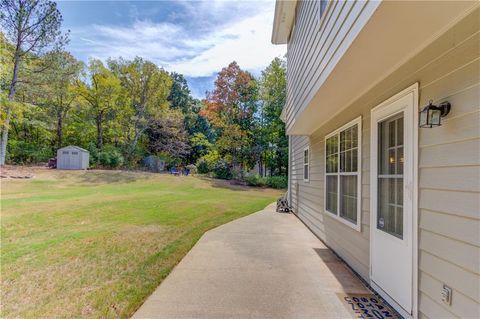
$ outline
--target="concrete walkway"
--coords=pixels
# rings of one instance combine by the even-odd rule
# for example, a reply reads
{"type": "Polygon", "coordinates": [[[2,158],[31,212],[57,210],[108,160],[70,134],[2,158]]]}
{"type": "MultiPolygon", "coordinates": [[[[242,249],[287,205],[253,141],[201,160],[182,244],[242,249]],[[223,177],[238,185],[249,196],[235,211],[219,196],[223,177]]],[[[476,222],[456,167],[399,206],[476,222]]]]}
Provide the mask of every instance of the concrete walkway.
{"type": "Polygon", "coordinates": [[[135,314],[132,318],[275,318],[355,318],[343,303],[342,297],[336,294],[349,293],[365,294],[370,293],[356,276],[292,214],[275,213],[272,205],[264,210],[232,222],[207,232],[135,314]]]}

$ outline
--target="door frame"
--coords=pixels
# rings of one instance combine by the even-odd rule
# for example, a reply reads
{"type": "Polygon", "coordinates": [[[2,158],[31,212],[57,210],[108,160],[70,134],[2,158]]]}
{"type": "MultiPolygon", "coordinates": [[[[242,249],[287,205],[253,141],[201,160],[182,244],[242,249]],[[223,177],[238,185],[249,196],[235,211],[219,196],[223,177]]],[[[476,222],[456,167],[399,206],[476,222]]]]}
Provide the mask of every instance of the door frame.
{"type": "Polygon", "coordinates": [[[375,146],[377,142],[378,134],[374,134],[373,126],[378,124],[371,115],[370,140],[370,230],[369,279],[371,287],[383,297],[388,302],[405,318],[418,318],[418,150],[418,111],[419,89],[419,83],[418,82],[408,87],[375,107],[371,109],[371,114],[376,111],[389,106],[392,103],[406,95],[413,93],[413,143],[412,147],[413,155],[412,198],[412,230],[411,228],[412,237],[412,313],[410,314],[405,311],[377,285],[372,281],[372,263],[374,235],[373,234],[376,224],[373,214],[377,200],[377,196],[373,181],[377,177],[373,175],[377,172],[377,150],[375,146]]]}

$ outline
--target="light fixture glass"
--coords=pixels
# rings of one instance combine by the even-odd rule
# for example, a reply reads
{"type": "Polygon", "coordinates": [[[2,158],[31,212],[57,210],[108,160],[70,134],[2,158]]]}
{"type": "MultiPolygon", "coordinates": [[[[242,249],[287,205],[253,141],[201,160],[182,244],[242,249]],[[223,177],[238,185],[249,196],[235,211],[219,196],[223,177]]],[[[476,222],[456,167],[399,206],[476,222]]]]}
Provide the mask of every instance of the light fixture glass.
{"type": "Polygon", "coordinates": [[[419,128],[431,128],[435,126],[441,126],[441,118],[445,116],[449,113],[451,106],[449,102],[445,102],[437,106],[433,105],[430,100],[429,105],[425,106],[419,114],[419,128]]]}

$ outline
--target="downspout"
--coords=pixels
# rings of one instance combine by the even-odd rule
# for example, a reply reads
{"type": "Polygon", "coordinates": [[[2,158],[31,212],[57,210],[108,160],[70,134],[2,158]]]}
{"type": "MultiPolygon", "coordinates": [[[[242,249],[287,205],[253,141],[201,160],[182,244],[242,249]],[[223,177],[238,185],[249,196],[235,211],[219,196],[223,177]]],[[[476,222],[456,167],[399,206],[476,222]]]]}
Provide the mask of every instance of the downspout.
{"type": "Polygon", "coordinates": [[[292,180],[291,175],[292,169],[292,165],[291,161],[292,145],[291,141],[292,137],[290,136],[288,136],[288,169],[287,173],[288,183],[288,191],[287,198],[289,206],[292,206],[292,180]]]}

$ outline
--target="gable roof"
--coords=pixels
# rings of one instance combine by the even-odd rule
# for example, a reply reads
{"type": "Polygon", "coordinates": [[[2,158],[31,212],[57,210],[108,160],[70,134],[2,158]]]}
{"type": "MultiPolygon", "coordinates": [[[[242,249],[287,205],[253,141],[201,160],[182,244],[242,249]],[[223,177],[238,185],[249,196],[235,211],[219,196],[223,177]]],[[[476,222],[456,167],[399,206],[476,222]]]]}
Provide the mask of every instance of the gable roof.
{"type": "Polygon", "coordinates": [[[89,152],[89,151],[80,147],[72,145],[68,145],[70,146],[66,146],[59,149],[58,150],[70,149],[73,148],[78,150],[81,151],[85,152],[89,152]]]}
{"type": "Polygon", "coordinates": [[[297,0],[276,0],[273,27],[272,36],[271,40],[273,44],[286,44],[288,41],[295,17],[295,12],[297,0]]]}

